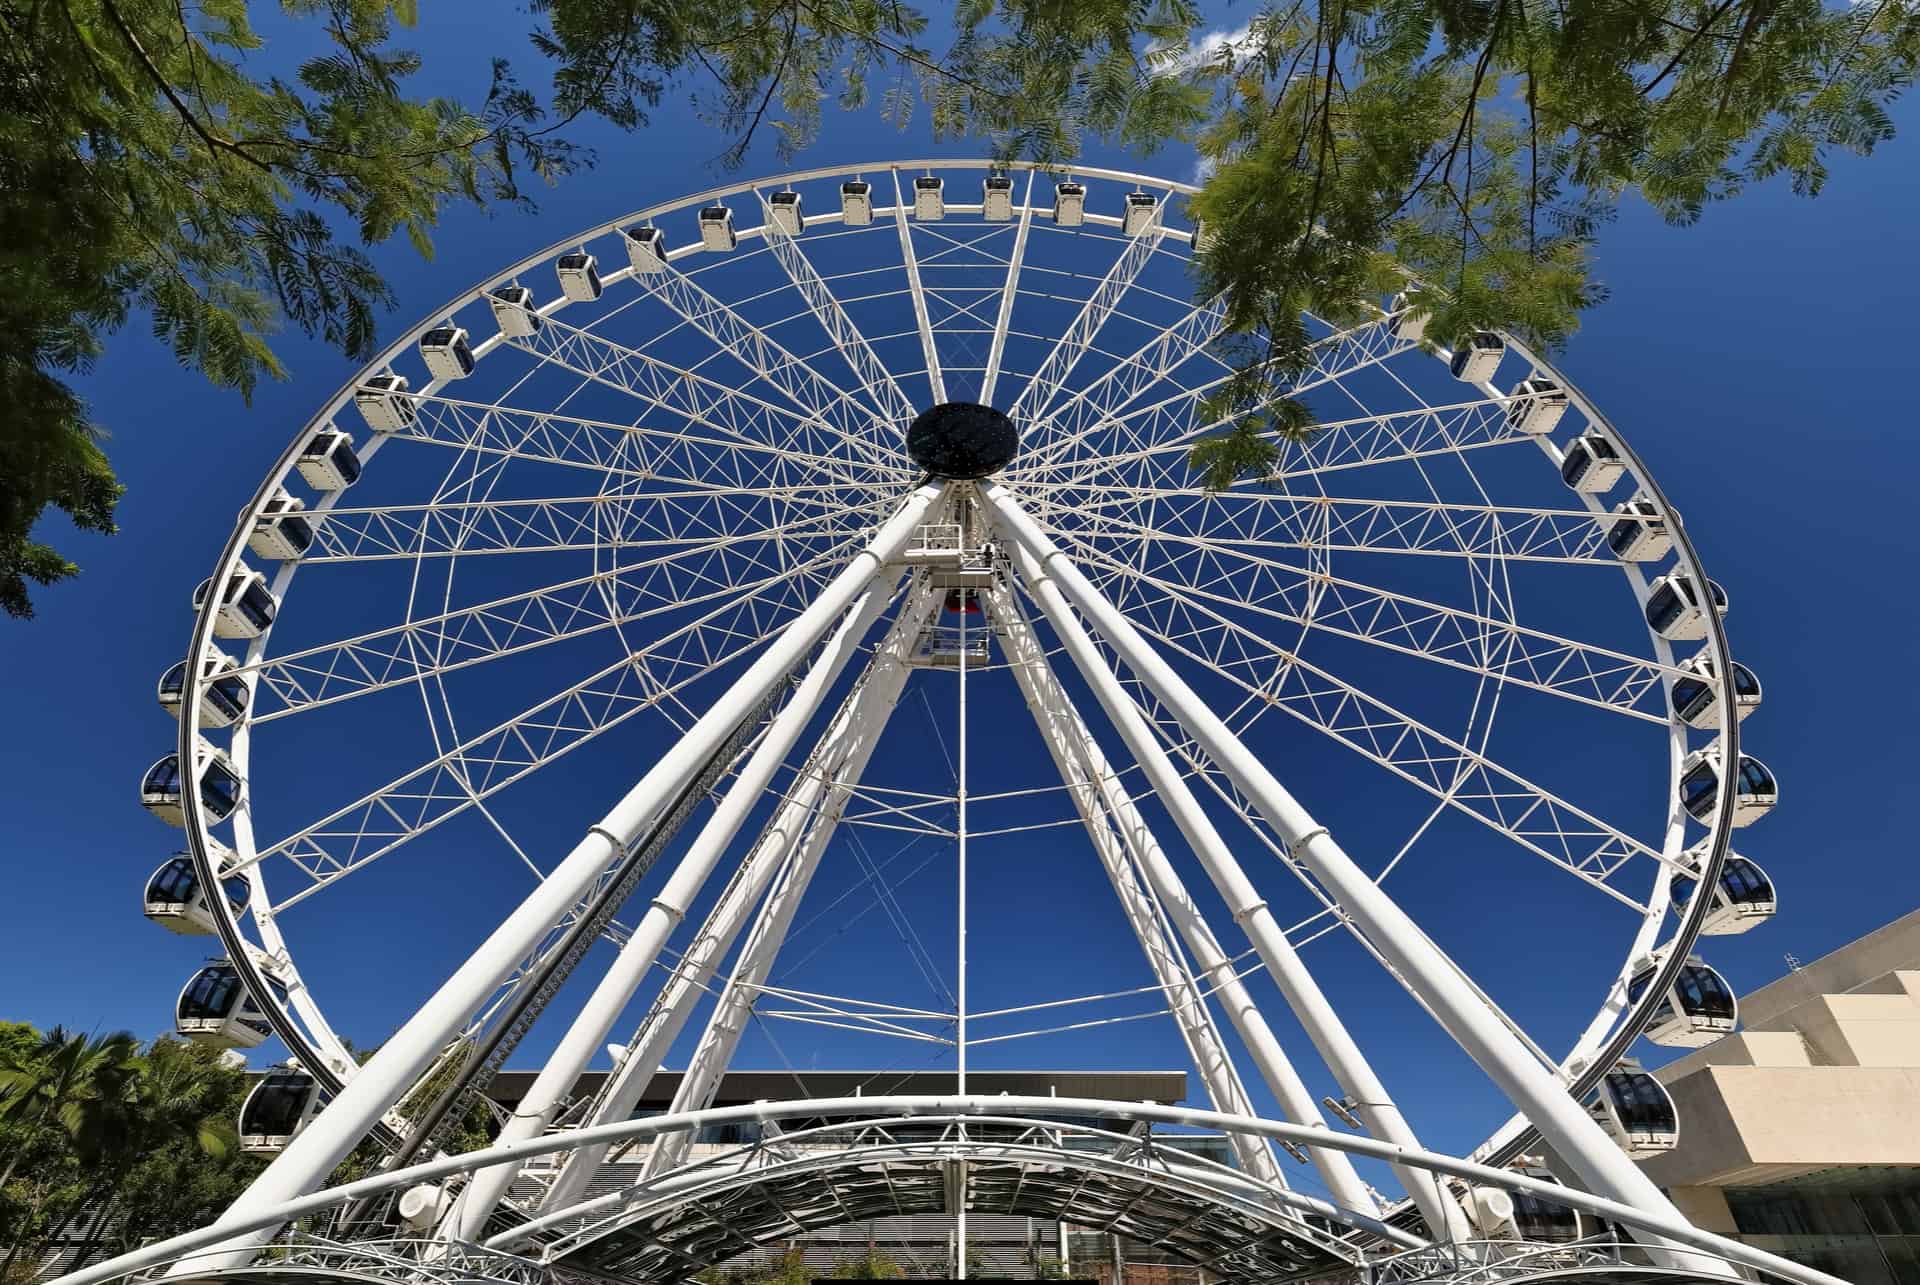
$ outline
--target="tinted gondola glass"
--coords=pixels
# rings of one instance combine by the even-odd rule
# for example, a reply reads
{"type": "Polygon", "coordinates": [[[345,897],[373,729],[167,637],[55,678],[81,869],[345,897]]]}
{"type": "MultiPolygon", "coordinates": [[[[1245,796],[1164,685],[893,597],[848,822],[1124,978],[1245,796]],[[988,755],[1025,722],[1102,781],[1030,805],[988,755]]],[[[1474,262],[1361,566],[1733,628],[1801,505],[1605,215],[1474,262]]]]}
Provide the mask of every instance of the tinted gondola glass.
{"type": "Polygon", "coordinates": [[[1579,1214],[1572,1208],[1527,1192],[1511,1192],[1515,1229],[1520,1239],[1539,1243],[1562,1244],[1578,1240],[1580,1233],[1579,1214]]]}
{"type": "Polygon", "coordinates": [[[249,1136],[290,1136],[302,1122],[308,1102],[319,1087],[312,1077],[296,1072],[274,1072],[263,1078],[249,1094],[242,1107],[239,1119],[239,1132],[249,1136]]]}

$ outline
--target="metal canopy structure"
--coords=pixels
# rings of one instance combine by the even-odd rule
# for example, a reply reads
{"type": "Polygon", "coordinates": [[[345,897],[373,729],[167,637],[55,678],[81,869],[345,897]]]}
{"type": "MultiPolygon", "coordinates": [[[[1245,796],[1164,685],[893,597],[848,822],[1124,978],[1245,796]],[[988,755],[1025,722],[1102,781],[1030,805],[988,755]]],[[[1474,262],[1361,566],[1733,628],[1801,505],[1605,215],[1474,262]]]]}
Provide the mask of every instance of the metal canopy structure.
{"type": "Polygon", "coordinates": [[[335,1252],[408,1241],[422,1264],[507,1245],[535,1264],[668,1281],[782,1234],[897,1211],[967,1211],[1030,1212],[1127,1233],[1234,1281],[1279,1280],[1502,1235],[1442,1172],[1486,1183],[1538,1137],[1633,1228],[1646,1264],[1725,1275],[1628,1154],[1673,1142],[1623,1058],[1678,982],[1716,901],[1670,890],[1719,886],[1732,832],[1772,807],[1777,784],[1739,745],[1759,684],[1732,662],[1715,587],[1663,492],[1617,428],[1551,364],[1512,337],[1481,333],[1457,355],[1430,342],[1418,288],[1310,322],[1314,360],[1284,391],[1316,411],[1318,427],[1218,494],[1199,490],[1188,453],[1261,404],[1221,410],[1223,307],[1191,296],[1184,185],[1133,174],[912,161],[806,171],[669,201],[567,239],[478,284],[398,339],[290,442],[221,553],[164,703],[179,721],[176,788],[148,806],[186,829],[194,877],[168,927],[218,934],[231,971],[323,1102],[176,1276],[242,1273],[354,1146],[375,1138],[393,1175],[424,1175],[391,1212],[350,1205],[335,1252]],[[1137,1134],[1036,1117],[1016,1128],[831,1120],[716,1161],[696,1132],[749,1033],[771,1024],[951,1059],[961,1102],[984,1049],[1151,1019],[1175,1033],[1233,1159],[1224,1169],[1153,1143],[1153,1109],[1107,1103],[1137,1134]],[[1142,972],[1045,990],[1054,960],[1021,993],[981,1002],[967,964],[995,927],[968,874],[982,843],[1085,852],[1083,884],[1108,887],[1142,972]],[[412,906],[453,876],[476,886],[482,848],[528,874],[451,975],[424,979],[414,1015],[363,1065],[333,1032],[342,998],[302,963],[301,932],[345,911],[371,952],[413,936],[412,906]],[[1349,968],[1323,966],[1330,934],[1355,943],[1432,1023],[1435,1054],[1475,1068],[1516,1110],[1460,1170],[1421,1148],[1404,1065],[1383,1073],[1349,968]],[[1435,870],[1483,905],[1512,904],[1521,880],[1580,955],[1556,965],[1538,942],[1523,966],[1588,970],[1558,990],[1591,998],[1554,1030],[1526,1030],[1423,904],[1418,869],[1435,870]],[[808,982],[793,941],[858,893],[887,917],[926,993],[877,968],[849,987],[808,982]],[[446,1157],[452,1129],[563,991],[569,1016],[483,1158],[446,1157]],[[611,1149],[668,1056],[687,1067],[637,1163],[611,1149]],[[974,753],[969,736],[1020,727],[1032,756],[974,753]],[[1353,1155],[1386,1162],[1404,1197],[1374,1191],[1353,1155]],[[581,1078],[607,1048],[614,1066],[588,1093],[581,1078]],[[931,731],[900,730],[915,701],[931,731]]]}

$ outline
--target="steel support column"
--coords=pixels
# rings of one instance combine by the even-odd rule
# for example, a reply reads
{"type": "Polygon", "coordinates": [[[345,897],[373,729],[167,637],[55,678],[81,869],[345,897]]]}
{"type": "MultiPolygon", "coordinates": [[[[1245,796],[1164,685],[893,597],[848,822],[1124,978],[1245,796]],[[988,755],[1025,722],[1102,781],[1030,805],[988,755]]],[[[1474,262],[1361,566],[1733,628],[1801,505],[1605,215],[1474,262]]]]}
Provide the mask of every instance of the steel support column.
{"type": "MultiPolygon", "coordinates": [[[[811,851],[822,823],[829,833],[858,781],[907,678],[907,657],[934,602],[933,592],[918,582],[909,591],[894,622],[861,677],[803,765],[785,802],[776,810],[653,1004],[589,1117],[588,1126],[617,1122],[630,1116],[655,1071],[704,994],[708,981],[748,920],[755,904],[800,843],[811,851]]],[[[587,1147],[571,1154],[541,1205],[544,1210],[562,1207],[578,1195],[605,1158],[606,1147],[587,1147]]]]}
{"type": "MultiPolygon", "coordinates": [[[[1314,819],[1039,527],[1006,489],[995,484],[985,491],[1003,530],[1036,560],[1074,607],[1087,615],[1122,661],[1174,715],[1207,756],[1222,769],[1287,844],[1292,856],[1310,871],[1456,1041],[1536,1126],[1591,1190],[1667,1219],[1680,1216],[1658,1187],[1617,1147],[1557,1079],[1481,1000],[1456,967],[1314,819]]],[[[1726,1275],[1725,1264],[1703,1264],[1670,1240],[1649,1235],[1650,1256],[1663,1266],[1726,1275]]]]}
{"type": "MultiPolygon", "coordinates": [[[[895,561],[945,486],[919,487],[844,569],[631,789],[363,1067],[315,1120],[300,1132],[215,1224],[252,1224],[260,1212],[318,1188],[346,1155],[411,1088],[455,1035],[551,927],[578,902],[599,875],[727,739],[746,712],[787,675],[884,568],[895,561]]],[[[271,1227],[246,1231],[181,1273],[245,1264],[274,1233],[271,1227]]]]}
{"type": "MultiPolygon", "coordinates": [[[[1013,554],[1024,584],[1054,625],[1055,631],[1206,872],[1346,1095],[1356,1100],[1359,1117],[1374,1137],[1412,1147],[1420,1145],[1387,1091],[1186,782],[1049,577],[1025,549],[1016,547],[1013,554]]],[[[1418,1205],[1435,1239],[1464,1239],[1471,1235],[1463,1210],[1425,1173],[1403,1169],[1395,1172],[1418,1205]]],[[[1361,1185],[1359,1210],[1371,1212],[1378,1206],[1361,1185]]],[[[1317,1105],[1310,1104],[1311,1115],[1302,1122],[1323,1122],[1317,1105]]]]}
{"type": "MultiPolygon", "coordinates": [[[[1312,1099],[1290,1067],[1205,924],[1189,904],[1177,911],[1165,905],[1160,886],[1150,895],[1136,874],[1165,859],[1143,816],[1120,787],[1096,741],[1049,666],[1043,650],[1003,584],[988,594],[990,620],[1037,726],[1160,987],[1215,1109],[1254,1115],[1253,1107],[1190,968],[1162,924],[1162,913],[1179,924],[1208,980],[1220,990],[1232,1021],[1250,1049],[1258,1039],[1281,1060],[1269,1078],[1289,1115],[1298,1110],[1312,1111],[1312,1099]]],[[[1266,1141],[1248,1137],[1233,1139],[1241,1168],[1264,1182],[1288,1185],[1266,1141]]],[[[1332,1156],[1322,1175],[1339,1198],[1366,1200],[1365,1189],[1343,1155],[1315,1152],[1316,1161],[1332,1156]],[[1340,1177],[1351,1179],[1349,1191],[1335,1184],[1340,1177]]],[[[1301,1123],[1323,1123],[1314,1115],[1301,1123]]]]}
{"type": "MultiPolygon", "coordinates": [[[[498,1142],[512,1142],[544,1132],[656,961],[663,946],[682,919],[832,686],[890,599],[891,577],[877,574],[851,608],[788,701],[770,721],[766,733],[632,933],[500,1133],[498,1142]]],[[[519,1173],[515,1165],[476,1172],[442,1224],[442,1234],[458,1240],[474,1240],[519,1173]]]]}

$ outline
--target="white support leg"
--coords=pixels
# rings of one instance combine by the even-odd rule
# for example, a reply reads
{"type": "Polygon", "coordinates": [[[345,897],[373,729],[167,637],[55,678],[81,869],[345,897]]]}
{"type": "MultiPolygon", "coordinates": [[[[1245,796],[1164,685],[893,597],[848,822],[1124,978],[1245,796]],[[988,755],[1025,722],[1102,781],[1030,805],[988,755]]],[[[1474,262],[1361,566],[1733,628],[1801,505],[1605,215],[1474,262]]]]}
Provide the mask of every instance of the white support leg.
{"type": "MultiPolygon", "coordinates": [[[[447,1044],[556,921],[577,903],[591,884],[724,743],[744,715],[795,666],[888,564],[895,562],[943,489],[944,484],[919,487],[852,561],[687,731],[452,975],[343,1088],[322,1114],[301,1131],[214,1225],[251,1222],[255,1214],[317,1189],[384,1113],[404,1097],[447,1044]]],[[[269,1227],[246,1232],[174,1271],[182,1275],[245,1265],[276,1232],[269,1227]]]]}
{"type": "MultiPolygon", "coordinates": [[[[1358,1104],[1356,1112],[1374,1137],[1414,1148],[1420,1144],[1374,1070],[1287,939],[1285,933],[1140,712],[1119,683],[1054,582],[1031,553],[1017,545],[1012,552],[1023,583],[1048,616],[1060,640],[1169,813],[1346,1095],[1358,1104]]],[[[1428,1173],[1402,1167],[1394,1171],[1420,1209],[1435,1239],[1470,1240],[1472,1233],[1461,1208],[1428,1173]]],[[[1370,1214],[1378,1208],[1356,1176],[1353,1181],[1364,1204],[1349,1206],[1370,1214]]],[[[1316,1105],[1310,1105],[1312,1116],[1301,1121],[1324,1122],[1316,1105]]],[[[1345,1199],[1353,1189],[1328,1185],[1345,1199]]],[[[1168,904],[1179,905],[1186,898],[1167,896],[1168,904]]],[[[1169,865],[1163,875],[1177,879],[1169,865]]]]}
{"type": "MultiPolygon", "coordinates": [[[[1003,585],[988,594],[989,617],[1028,706],[1159,985],[1215,1109],[1257,1115],[1183,956],[1164,930],[1157,905],[1134,873],[1165,857],[1138,810],[1124,794],[1091,733],[1055,677],[1036,638],[1003,585]]],[[[1250,1047],[1262,1037],[1284,1068],[1276,1094],[1289,1090],[1286,1109],[1312,1111],[1312,1099],[1284,1057],[1204,923],[1194,935],[1192,916],[1182,922],[1203,971],[1220,988],[1232,1020],[1250,1047]]],[[[1262,1181],[1284,1187],[1288,1185],[1266,1141],[1250,1137],[1232,1139],[1241,1169],[1262,1181]]],[[[1349,1164],[1344,1165],[1356,1199],[1366,1200],[1365,1189],[1349,1164]]],[[[1325,1175],[1330,1188],[1345,1157],[1326,1152],[1337,1159],[1325,1175]]]]}
{"type": "MultiPolygon", "coordinates": [[[[837,774],[813,822],[789,860],[787,873],[762,905],[725,988],[720,994],[701,1040],[691,1056],[669,1111],[682,1111],[689,1102],[708,1107],[719,1087],[759,995],[820,860],[837,829],[841,815],[908,677],[907,651],[917,639],[918,627],[900,630],[883,676],[886,682],[869,708],[872,722],[862,727],[853,754],[837,774]]],[[[648,1178],[682,1162],[691,1143],[691,1135],[677,1134],[660,1138],[650,1152],[644,1172],[648,1178]]]]}
{"type": "MultiPolygon", "coordinates": [[[[1606,1135],[1556,1078],[1477,996],[1456,968],[1346,853],[1141,636],[1131,623],[1088,581],[1005,489],[995,484],[985,491],[1004,531],[1037,561],[1074,607],[1085,614],[1128,667],[1178,719],[1206,755],[1223,770],[1288,845],[1294,857],[1314,875],[1475,1062],[1534,1123],[1590,1190],[1666,1218],[1680,1218],[1670,1201],[1606,1135]]],[[[1723,1276],[1728,1269],[1697,1259],[1673,1241],[1649,1235],[1649,1255],[1659,1265],[1723,1276]]]]}
{"type": "MultiPolygon", "coordinates": [[[[682,919],[823,700],[890,599],[891,577],[876,576],[853,606],[788,701],[772,719],[764,736],[632,933],[500,1133],[498,1143],[516,1142],[544,1132],[656,961],[663,946],[682,919]]],[[[518,1174],[520,1166],[504,1165],[475,1173],[441,1226],[441,1234],[457,1240],[474,1241],[518,1174]]]]}
{"type": "MultiPolygon", "coordinates": [[[[628,1117],[762,895],[820,812],[837,817],[854,788],[908,676],[908,656],[936,599],[932,591],[916,583],[853,692],[847,698],[804,765],[788,797],[768,823],[653,1004],[586,1125],[615,1123],[628,1117]]],[[[542,1204],[543,1210],[559,1209],[576,1199],[606,1156],[605,1145],[572,1152],[542,1204]]]]}

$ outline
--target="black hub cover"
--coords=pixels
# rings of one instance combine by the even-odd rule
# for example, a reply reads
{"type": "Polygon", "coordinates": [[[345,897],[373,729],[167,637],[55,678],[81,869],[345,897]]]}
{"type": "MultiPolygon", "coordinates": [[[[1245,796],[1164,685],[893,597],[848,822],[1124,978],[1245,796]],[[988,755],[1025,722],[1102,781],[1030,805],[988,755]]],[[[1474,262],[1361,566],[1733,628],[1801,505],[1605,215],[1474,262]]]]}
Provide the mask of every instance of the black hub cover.
{"type": "Polygon", "coordinates": [[[949,402],[932,407],[915,418],[907,433],[907,453],[927,473],[943,478],[965,480],[985,478],[1007,465],[1018,449],[1018,433],[1010,417],[997,409],[971,402],[949,402]]]}

